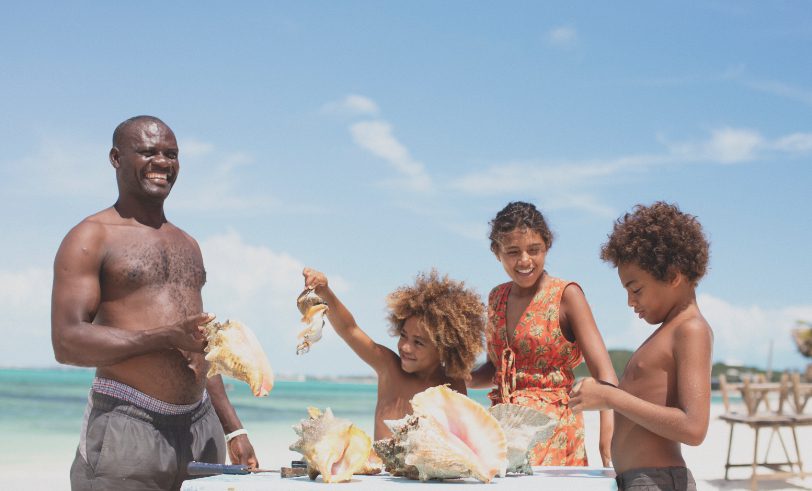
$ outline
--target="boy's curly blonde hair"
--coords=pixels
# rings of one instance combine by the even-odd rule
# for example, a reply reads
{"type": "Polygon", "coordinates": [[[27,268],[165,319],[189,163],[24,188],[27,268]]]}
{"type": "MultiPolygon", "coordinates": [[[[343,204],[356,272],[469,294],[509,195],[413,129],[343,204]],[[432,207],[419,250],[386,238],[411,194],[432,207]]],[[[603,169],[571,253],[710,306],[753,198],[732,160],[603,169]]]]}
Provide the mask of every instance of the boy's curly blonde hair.
{"type": "Polygon", "coordinates": [[[449,279],[447,275],[440,278],[438,272],[433,269],[429,274],[421,273],[417,275],[414,285],[400,287],[386,298],[390,311],[388,318],[391,325],[389,333],[394,336],[399,335],[403,325],[409,317],[418,317],[426,328],[430,340],[436,347],[446,375],[451,378],[464,378],[468,376],[483,346],[485,325],[484,306],[479,295],[474,290],[465,288],[464,282],[459,282],[449,279]]]}

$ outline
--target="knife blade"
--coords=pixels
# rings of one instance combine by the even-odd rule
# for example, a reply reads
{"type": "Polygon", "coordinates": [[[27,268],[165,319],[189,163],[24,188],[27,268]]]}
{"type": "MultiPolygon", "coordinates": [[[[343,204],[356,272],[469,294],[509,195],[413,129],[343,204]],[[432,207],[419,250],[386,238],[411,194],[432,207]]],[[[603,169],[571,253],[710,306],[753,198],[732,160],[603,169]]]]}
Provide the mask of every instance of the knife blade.
{"type": "Polygon", "coordinates": [[[281,471],[274,469],[261,469],[251,468],[246,465],[238,464],[219,464],[193,461],[188,463],[187,468],[187,473],[194,476],[226,474],[237,475],[241,475],[255,473],[277,473],[281,471]]]}

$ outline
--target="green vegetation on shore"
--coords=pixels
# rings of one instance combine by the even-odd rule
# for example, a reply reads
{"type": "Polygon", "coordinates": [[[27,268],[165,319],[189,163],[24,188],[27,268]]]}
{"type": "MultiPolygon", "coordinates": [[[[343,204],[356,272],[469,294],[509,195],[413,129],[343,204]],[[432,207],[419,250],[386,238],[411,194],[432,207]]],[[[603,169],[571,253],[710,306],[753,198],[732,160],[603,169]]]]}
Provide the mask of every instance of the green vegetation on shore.
{"type": "MultiPolygon", "coordinates": [[[[766,370],[755,366],[734,366],[719,362],[712,364],[712,379],[717,379],[720,374],[724,374],[730,377],[733,374],[766,374],[766,370]]],[[[618,378],[621,377],[626,366],[633,353],[631,350],[615,349],[609,349],[610,358],[618,378]]],[[[582,363],[574,371],[576,378],[586,377],[590,377],[586,364],[582,363]]],[[[782,371],[774,371],[771,375],[773,380],[777,381],[782,371]]]]}

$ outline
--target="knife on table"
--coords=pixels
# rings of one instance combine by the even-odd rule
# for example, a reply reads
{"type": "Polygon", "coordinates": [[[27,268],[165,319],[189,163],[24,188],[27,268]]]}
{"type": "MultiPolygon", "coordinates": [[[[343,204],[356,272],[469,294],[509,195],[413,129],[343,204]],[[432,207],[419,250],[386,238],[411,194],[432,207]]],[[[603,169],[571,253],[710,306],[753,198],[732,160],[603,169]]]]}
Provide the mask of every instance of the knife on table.
{"type": "Polygon", "coordinates": [[[239,475],[268,472],[273,473],[279,473],[281,470],[273,469],[264,469],[250,468],[249,466],[240,464],[218,464],[193,461],[188,463],[187,470],[188,474],[193,476],[212,475],[226,474],[239,475]]]}

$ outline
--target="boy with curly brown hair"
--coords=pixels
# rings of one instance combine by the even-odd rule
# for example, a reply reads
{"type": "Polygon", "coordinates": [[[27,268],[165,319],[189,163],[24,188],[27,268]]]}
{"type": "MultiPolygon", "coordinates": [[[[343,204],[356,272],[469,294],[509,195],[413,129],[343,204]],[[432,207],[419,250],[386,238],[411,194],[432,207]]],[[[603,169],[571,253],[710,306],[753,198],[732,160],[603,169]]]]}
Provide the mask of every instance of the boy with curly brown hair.
{"type": "Polygon", "coordinates": [[[398,353],[373,341],[356,323],[352,315],[328,286],[328,279],[323,273],[306,267],[303,273],[306,288],[312,288],[329,306],[327,316],[332,326],[359,357],[376,371],[378,378],[378,394],[375,415],[375,440],[390,437],[391,433],[383,420],[400,419],[411,413],[410,399],[416,394],[434,386],[448,384],[456,391],[466,395],[465,380],[483,348],[484,325],[484,307],[478,294],[461,283],[442,276],[433,270],[428,274],[419,274],[413,285],[400,287],[388,295],[390,334],[398,337],[398,353]]]}
{"type": "Polygon", "coordinates": [[[611,451],[619,489],[660,490],[696,490],[696,484],[681,455],[680,444],[699,445],[704,440],[709,423],[711,359],[713,332],[697,306],[695,288],[706,272],[709,255],[709,244],[696,217],[682,212],[676,205],[657,202],[649,206],[637,205],[632,213],[627,213],[615,223],[613,231],[601,250],[601,258],[617,267],[622,286],[627,292],[629,305],[638,316],[650,324],[661,324],[637,350],[628,363],[617,388],[588,378],[575,386],[571,394],[570,405],[574,411],[612,409],[615,417],[611,451]]]}

